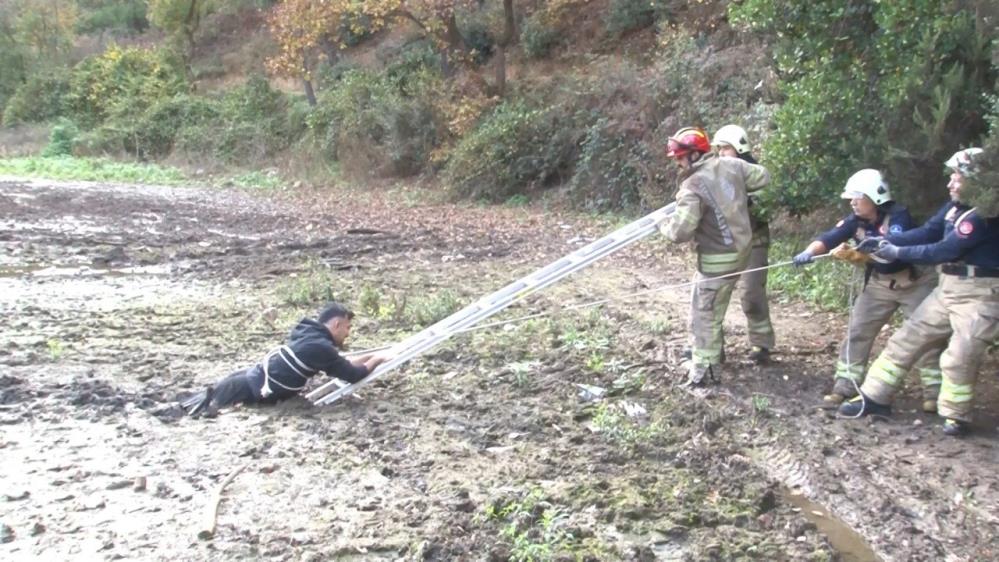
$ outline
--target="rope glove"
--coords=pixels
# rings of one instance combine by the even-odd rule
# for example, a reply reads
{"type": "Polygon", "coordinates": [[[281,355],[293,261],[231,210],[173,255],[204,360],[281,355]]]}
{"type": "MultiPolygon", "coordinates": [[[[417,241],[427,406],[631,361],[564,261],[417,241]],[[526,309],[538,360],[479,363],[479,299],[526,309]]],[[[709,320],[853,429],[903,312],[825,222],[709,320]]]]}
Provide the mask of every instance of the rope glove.
{"type": "Polygon", "coordinates": [[[802,267],[807,264],[813,262],[814,255],[811,251],[806,249],[806,250],[793,257],[793,264],[797,267],[802,267]]]}
{"type": "Polygon", "coordinates": [[[884,263],[888,263],[896,261],[899,255],[899,248],[887,241],[883,240],[879,243],[878,250],[871,254],[873,258],[884,263]]]}
{"type": "Polygon", "coordinates": [[[879,247],[879,244],[885,239],[882,237],[867,237],[857,245],[856,250],[865,254],[871,254],[877,251],[879,247]]]}
{"type": "Polygon", "coordinates": [[[871,256],[855,249],[851,247],[847,244],[843,243],[831,251],[830,255],[834,258],[851,264],[860,266],[865,265],[871,260],[871,256]]]}

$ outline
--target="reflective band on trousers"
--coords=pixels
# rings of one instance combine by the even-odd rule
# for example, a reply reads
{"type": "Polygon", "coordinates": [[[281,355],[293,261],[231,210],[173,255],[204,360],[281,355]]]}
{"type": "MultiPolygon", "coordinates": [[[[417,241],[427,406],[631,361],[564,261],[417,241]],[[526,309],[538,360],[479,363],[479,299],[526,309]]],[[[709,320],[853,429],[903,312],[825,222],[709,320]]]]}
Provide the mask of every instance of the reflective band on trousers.
{"type": "Polygon", "coordinates": [[[973,390],[974,386],[970,384],[954,384],[945,379],[942,382],[940,393],[940,400],[953,403],[966,402],[973,400],[973,390]]]}
{"type": "Polygon", "coordinates": [[[924,386],[932,386],[941,384],[942,374],[939,369],[919,368],[919,372],[921,381],[924,386]]]}
{"type": "Polygon", "coordinates": [[[905,373],[903,370],[886,359],[882,356],[879,356],[872,365],[869,371],[869,376],[874,378],[892,387],[897,387],[905,373]]]}
{"type": "Polygon", "coordinates": [[[842,361],[838,361],[836,365],[836,371],[835,376],[841,378],[847,378],[858,382],[862,382],[864,375],[864,368],[863,364],[857,363],[850,365],[842,361]]]}
{"type": "Polygon", "coordinates": [[[725,253],[723,254],[700,254],[699,257],[700,268],[703,273],[726,273],[736,270],[743,256],[738,253],[725,253]]]}
{"type": "Polygon", "coordinates": [[[264,378],[263,384],[261,390],[261,396],[265,398],[274,393],[270,386],[271,382],[284,389],[294,392],[298,392],[304,388],[308,380],[308,376],[301,371],[305,370],[311,374],[315,374],[316,370],[310,367],[300,360],[294,353],[288,345],[282,345],[268,353],[262,361],[263,366],[264,378]],[[269,365],[270,359],[275,355],[279,355],[282,360],[298,375],[302,378],[302,384],[297,387],[290,387],[270,378],[269,371],[269,365]]]}

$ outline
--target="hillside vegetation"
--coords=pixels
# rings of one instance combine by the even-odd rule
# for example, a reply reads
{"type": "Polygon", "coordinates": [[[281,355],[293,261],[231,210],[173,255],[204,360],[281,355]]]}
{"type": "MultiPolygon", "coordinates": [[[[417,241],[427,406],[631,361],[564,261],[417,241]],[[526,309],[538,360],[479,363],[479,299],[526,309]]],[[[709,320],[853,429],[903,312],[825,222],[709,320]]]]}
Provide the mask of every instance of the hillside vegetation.
{"type": "MultiPolygon", "coordinates": [[[[986,144],[999,151],[999,44],[999,7],[991,1],[762,0],[685,2],[662,0],[98,0],[8,0],[0,3],[0,104],[6,136],[33,124],[47,124],[51,135],[45,155],[97,156],[163,162],[206,171],[279,168],[283,176],[320,184],[343,179],[362,185],[406,179],[458,197],[500,202],[551,193],[583,209],[635,211],[660,205],[670,198],[676,172],[662,154],[665,139],[683,125],[700,125],[711,131],[731,121],[745,127],[758,142],[756,153],[776,177],[767,206],[797,214],[835,205],[843,180],[861,166],[886,169],[900,198],[924,214],[944,199],[942,162],[959,147],[986,144]]],[[[995,194],[984,188],[975,200],[998,212],[995,194]]],[[[2,150],[9,155],[23,150],[6,142],[2,150]]]]}

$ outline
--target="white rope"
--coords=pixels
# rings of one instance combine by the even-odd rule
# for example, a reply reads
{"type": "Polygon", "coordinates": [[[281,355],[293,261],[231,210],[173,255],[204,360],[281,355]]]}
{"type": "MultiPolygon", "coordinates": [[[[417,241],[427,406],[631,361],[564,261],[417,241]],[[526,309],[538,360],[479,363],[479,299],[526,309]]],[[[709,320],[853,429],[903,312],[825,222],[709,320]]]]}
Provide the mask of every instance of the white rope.
{"type": "MultiPolygon", "coordinates": [[[[853,363],[849,362],[851,357],[850,352],[850,344],[852,337],[852,322],[854,315],[854,311],[856,300],[859,296],[856,292],[856,286],[858,283],[858,277],[864,270],[860,268],[854,268],[849,285],[849,294],[848,301],[850,307],[848,317],[848,323],[846,337],[845,354],[847,358],[847,372],[852,375],[852,367],[853,363]]],[[[856,415],[850,416],[840,416],[846,419],[856,419],[862,417],[866,409],[866,399],[855,379],[851,375],[850,380],[861,401],[861,409],[856,415]]]]}

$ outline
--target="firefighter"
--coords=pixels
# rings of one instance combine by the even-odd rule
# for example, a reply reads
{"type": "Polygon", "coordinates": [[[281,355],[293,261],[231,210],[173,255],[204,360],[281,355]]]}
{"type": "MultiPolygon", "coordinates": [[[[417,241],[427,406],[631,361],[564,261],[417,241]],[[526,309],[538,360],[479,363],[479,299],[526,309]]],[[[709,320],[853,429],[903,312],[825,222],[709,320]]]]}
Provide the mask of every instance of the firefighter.
{"type": "MultiPolygon", "coordinates": [[[[831,393],[824,396],[824,402],[830,407],[836,407],[846,399],[856,396],[864,375],[875,339],[897,310],[901,309],[904,317],[910,317],[936,285],[937,276],[931,268],[898,262],[885,264],[873,262],[859,253],[865,265],[865,283],[851,310],[847,335],[841,344],[831,393]]],[[[893,201],[888,184],[878,170],[862,169],[848,179],[841,197],[850,200],[853,212],[838,222],[835,227],[820,236],[794,258],[795,265],[802,266],[852,239],[858,243],[869,237],[899,234],[914,227],[911,216],[905,207],[893,201]]],[[[917,365],[923,387],[923,411],[935,412],[941,377],[939,359],[943,344],[928,349],[917,365]]]]}
{"type": "MultiPolygon", "coordinates": [[[[770,317],[766,286],[768,274],[766,268],[761,270],[745,273],[740,276],[743,287],[741,306],[747,321],[747,329],[750,345],[749,359],[757,364],[765,364],[769,362],[770,352],[775,346],[775,337],[770,317]]],[[[753,194],[750,194],[748,200],[749,211],[752,234],[751,249],[746,268],[751,269],[765,268],[768,264],[768,257],[770,242],[769,224],[753,194]]],[[[718,129],[711,142],[719,156],[738,158],[752,164],[758,164],[751,152],[751,147],[745,130],[738,125],[730,124],[718,129]]]]}
{"type": "Polygon", "coordinates": [[[747,205],[748,193],[763,188],[769,181],[769,174],[764,167],[733,158],[721,158],[712,153],[708,136],[703,129],[688,127],[680,130],[668,140],[666,156],[673,159],[680,170],[675,212],[659,226],[661,233],[671,242],[694,241],[697,255],[697,270],[692,291],[690,321],[693,343],[687,383],[694,385],[704,384],[707,379],[718,380],[723,349],[723,320],[737,277],[720,277],[746,268],[751,250],[752,232],[747,205]]]}
{"type": "Polygon", "coordinates": [[[962,201],[961,192],[966,180],[975,173],[975,159],[982,149],[970,148],[955,153],[945,164],[951,171],[948,187],[951,200],[920,228],[889,236],[881,240],[873,239],[861,245],[861,251],[872,251],[876,258],[891,262],[939,265],[941,283],[891,338],[883,351],[871,366],[858,397],[841,405],[839,410],[842,415],[853,417],[871,414],[890,415],[893,396],[903,376],[923,353],[943,343],[947,345],[940,361],[943,379],[937,406],[939,415],[945,418],[943,430],[946,435],[958,436],[968,432],[977,372],[988,347],[999,338],[999,217],[986,217],[962,201]]]}

